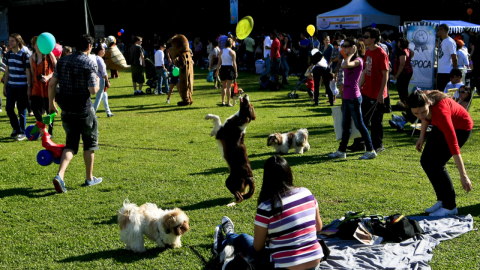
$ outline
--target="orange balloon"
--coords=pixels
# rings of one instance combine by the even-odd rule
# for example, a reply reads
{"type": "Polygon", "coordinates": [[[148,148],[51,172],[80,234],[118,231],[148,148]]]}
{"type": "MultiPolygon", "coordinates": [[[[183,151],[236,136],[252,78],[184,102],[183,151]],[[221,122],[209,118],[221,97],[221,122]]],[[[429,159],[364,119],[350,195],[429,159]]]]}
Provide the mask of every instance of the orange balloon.
{"type": "Polygon", "coordinates": [[[117,35],[120,36],[122,35],[121,32],[118,32],[117,35]]]}
{"type": "Polygon", "coordinates": [[[473,9],[469,8],[467,9],[467,13],[470,17],[472,15],[473,11],[473,9]]]}

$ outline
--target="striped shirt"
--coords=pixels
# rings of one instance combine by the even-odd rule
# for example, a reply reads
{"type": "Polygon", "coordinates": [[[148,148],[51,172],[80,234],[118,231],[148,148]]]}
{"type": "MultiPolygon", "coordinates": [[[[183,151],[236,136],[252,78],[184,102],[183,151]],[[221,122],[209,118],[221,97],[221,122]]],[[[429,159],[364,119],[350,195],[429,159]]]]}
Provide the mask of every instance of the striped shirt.
{"type": "Polygon", "coordinates": [[[7,52],[8,56],[7,55],[8,61],[5,63],[8,68],[9,73],[8,80],[8,85],[13,88],[27,88],[27,70],[25,69],[30,69],[30,64],[28,58],[30,57],[30,53],[26,47],[22,47],[16,54],[12,51],[7,52]],[[22,62],[23,54],[27,54],[24,60],[26,61],[22,62]]]}
{"type": "Polygon", "coordinates": [[[297,188],[286,195],[282,195],[282,201],[284,208],[282,214],[276,216],[272,216],[271,201],[261,203],[257,209],[257,213],[255,219],[255,224],[268,229],[268,238],[270,239],[269,250],[271,255],[271,259],[275,264],[275,268],[284,268],[298,265],[323,258],[323,252],[316,235],[316,210],[318,207],[317,201],[309,190],[305,188],[297,188]]]}

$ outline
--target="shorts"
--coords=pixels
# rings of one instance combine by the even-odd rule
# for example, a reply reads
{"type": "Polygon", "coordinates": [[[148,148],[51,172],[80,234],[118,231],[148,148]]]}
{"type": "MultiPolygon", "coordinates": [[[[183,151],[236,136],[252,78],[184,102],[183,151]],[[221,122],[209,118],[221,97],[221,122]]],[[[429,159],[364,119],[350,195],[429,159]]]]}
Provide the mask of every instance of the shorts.
{"type": "Polygon", "coordinates": [[[221,81],[230,80],[234,80],[235,78],[235,74],[233,66],[224,66],[222,65],[220,69],[219,74],[221,81]]]}
{"type": "Polygon", "coordinates": [[[338,73],[337,76],[337,86],[340,85],[344,85],[344,73],[343,68],[340,68],[338,73]]]}
{"type": "Polygon", "coordinates": [[[179,83],[179,76],[170,76],[170,83],[168,84],[172,85],[175,85],[179,83]]]}
{"type": "Polygon", "coordinates": [[[272,59],[270,64],[271,74],[272,76],[276,76],[280,75],[281,58],[277,58],[273,60],[272,59]]]}
{"type": "Polygon", "coordinates": [[[143,84],[145,81],[144,75],[143,68],[142,66],[131,66],[132,78],[133,83],[138,83],[143,84]]]}
{"type": "Polygon", "coordinates": [[[70,113],[63,110],[61,114],[62,124],[64,129],[66,133],[66,144],[65,148],[72,150],[74,154],[77,154],[79,146],[80,136],[82,136],[83,146],[84,151],[93,151],[99,149],[98,144],[98,124],[94,109],[95,108],[91,107],[85,112],[79,113],[70,113]]]}

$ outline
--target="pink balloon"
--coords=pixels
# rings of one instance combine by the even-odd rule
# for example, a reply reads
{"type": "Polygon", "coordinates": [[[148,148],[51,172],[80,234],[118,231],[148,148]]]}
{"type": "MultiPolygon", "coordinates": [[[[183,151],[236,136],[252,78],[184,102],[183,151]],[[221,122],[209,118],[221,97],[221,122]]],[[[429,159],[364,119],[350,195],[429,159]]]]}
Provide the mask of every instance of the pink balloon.
{"type": "Polygon", "coordinates": [[[59,44],[55,44],[55,46],[52,52],[53,52],[54,56],[57,57],[61,56],[61,55],[63,51],[63,47],[59,44]]]}

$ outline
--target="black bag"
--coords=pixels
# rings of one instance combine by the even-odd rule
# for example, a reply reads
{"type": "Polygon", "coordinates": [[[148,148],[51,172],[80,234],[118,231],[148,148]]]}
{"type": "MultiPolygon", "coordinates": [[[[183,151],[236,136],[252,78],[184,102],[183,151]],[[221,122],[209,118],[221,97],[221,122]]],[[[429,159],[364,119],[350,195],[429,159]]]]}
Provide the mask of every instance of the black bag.
{"type": "Polygon", "coordinates": [[[423,229],[421,228],[416,220],[411,220],[400,214],[396,214],[391,216],[386,219],[385,225],[385,229],[380,229],[381,225],[377,225],[377,231],[374,230],[375,234],[383,237],[385,241],[401,242],[405,240],[424,233],[423,229]]]}
{"type": "Polygon", "coordinates": [[[345,219],[339,224],[337,234],[336,232],[335,236],[338,237],[343,240],[355,240],[354,236],[353,236],[358,226],[358,223],[362,221],[365,216],[364,212],[358,212],[354,213],[348,213],[345,215],[345,219]]]}

